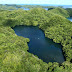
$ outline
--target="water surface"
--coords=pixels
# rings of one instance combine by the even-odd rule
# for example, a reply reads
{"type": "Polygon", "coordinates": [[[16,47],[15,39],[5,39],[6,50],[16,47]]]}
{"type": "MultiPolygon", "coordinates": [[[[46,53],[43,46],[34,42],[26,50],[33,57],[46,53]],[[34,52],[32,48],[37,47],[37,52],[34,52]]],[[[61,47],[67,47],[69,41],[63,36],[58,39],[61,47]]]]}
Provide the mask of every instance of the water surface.
{"type": "Polygon", "coordinates": [[[48,10],[48,8],[44,8],[42,9],[48,10]]]}
{"type": "Polygon", "coordinates": [[[40,29],[38,27],[28,26],[17,26],[13,28],[15,32],[18,36],[22,36],[26,38],[29,38],[30,40],[30,42],[28,44],[29,48],[29,52],[35,55],[36,55],[45,62],[48,62],[46,63],[51,62],[57,62],[61,63],[64,62],[64,57],[62,53],[62,49],[61,51],[62,46],[59,44],[54,43],[51,39],[45,37],[44,32],[40,29]]]}
{"type": "Polygon", "coordinates": [[[72,23],[72,17],[66,19],[70,20],[72,23]]]}

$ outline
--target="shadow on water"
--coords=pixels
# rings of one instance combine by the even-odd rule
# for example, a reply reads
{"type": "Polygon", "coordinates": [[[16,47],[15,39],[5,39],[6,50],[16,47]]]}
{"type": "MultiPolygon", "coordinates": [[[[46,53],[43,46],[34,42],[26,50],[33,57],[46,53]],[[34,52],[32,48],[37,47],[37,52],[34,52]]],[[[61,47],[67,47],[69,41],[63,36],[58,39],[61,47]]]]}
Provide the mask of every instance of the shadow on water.
{"type": "Polygon", "coordinates": [[[50,39],[45,37],[44,32],[40,29],[38,27],[28,26],[17,26],[13,28],[15,32],[18,36],[22,36],[26,38],[29,38],[30,40],[30,42],[28,44],[29,48],[28,52],[33,53],[35,55],[36,55],[45,62],[48,62],[46,63],[51,62],[57,62],[61,63],[64,62],[65,58],[64,60],[64,57],[62,53],[62,48],[61,50],[62,46],[59,44],[55,43],[50,39]]]}

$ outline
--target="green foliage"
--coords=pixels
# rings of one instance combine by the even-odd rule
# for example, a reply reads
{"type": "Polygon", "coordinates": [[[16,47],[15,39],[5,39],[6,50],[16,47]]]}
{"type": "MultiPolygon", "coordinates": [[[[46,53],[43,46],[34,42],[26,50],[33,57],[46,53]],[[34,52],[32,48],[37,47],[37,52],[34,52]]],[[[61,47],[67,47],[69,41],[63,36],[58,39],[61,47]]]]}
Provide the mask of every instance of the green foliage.
{"type": "Polygon", "coordinates": [[[11,10],[9,11],[20,9],[29,8],[27,9],[39,8],[48,8],[49,10],[52,9],[57,8],[54,6],[48,6],[36,5],[23,5],[11,4],[3,4],[5,5],[0,4],[0,10],[11,10]]]}
{"type": "Polygon", "coordinates": [[[72,17],[72,8],[66,8],[67,11],[70,17],[72,17]]]}
{"type": "Polygon", "coordinates": [[[68,17],[67,11],[61,8],[57,8],[47,11],[41,8],[36,8],[34,9],[33,9],[29,11],[25,11],[20,9],[18,10],[9,11],[1,10],[0,13],[0,71],[7,72],[72,72],[72,22],[71,22],[64,17],[68,17]],[[53,39],[53,41],[57,43],[61,43],[62,47],[63,46],[62,50],[64,54],[64,56],[66,60],[66,61],[61,64],[60,64],[56,62],[53,63],[49,62],[48,64],[44,62],[36,56],[35,56],[32,54],[28,52],[27,53],[28,47],[27,42],[28,44],[29,40],[30,39],[19,36],[17,36],[11,27],[13,27],[17,25],[28,25],[31,26],[29,25],[37,26],[38,24],[39,28],[40,28],[45,32],[45,36],[51,39],[53,39]]]}
{"type": "Polygon", "coordinates": [[[72,35],[72,23],[66,19],[60,16],[61,17],[57,16],[59,17],[56,16],[56,19],[54,15],[54,18],[53,16],[47,25],[46,23],[45,32],[45,36],[51,39],[53,39],[53,41],[57,43],[61,43],[61,44],[63,47],[63,52],[66,54],[64,55],[67,61],[70,61],[72,58],[71,54],[72,56],[72,49],[71,51],[72,45],[72,37],[71,39],[72,35]]]}
{"type": "Polygon", "coordinates": [[[56,8],[48,11],[51,12],[52,12],[52,13],[60,15],[65,17],[69,17],[68,13],[65,9],[58,7],[60,8],[56,8]]]}
{"type": "Polygon", "coordinates": [[[17,36],[14,32],[10,27],[6,27],[2,26],[0,28],[0,59],[1,65],[0,63],[1,67],[0,65],[0,71],[10,72],[8,71],[13,72],[21,72],[19,71],[28,72],[32,72],[32,69],[34,72],[38,71],[36,72],[42,71],[46,71],[47,67],[47,64],[45,63],[44,62],[33,55],[27,52],[28,48],[27,42],[29,42],[29,39],[17,36]]]}

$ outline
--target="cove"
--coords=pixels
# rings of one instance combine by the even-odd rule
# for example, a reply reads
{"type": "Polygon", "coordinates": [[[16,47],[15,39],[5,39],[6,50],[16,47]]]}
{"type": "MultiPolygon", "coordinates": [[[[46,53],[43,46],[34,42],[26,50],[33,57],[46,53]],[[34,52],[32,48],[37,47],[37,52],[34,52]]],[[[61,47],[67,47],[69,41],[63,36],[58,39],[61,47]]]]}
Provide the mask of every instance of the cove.
{"type": "Polygon", "coordinates": [[[47,63],[50,62],[56,62],[61,63],[65,61],[64,58],[63,54],[62,53],[62,48],[61,50],[62,46],[59,44],[55,43],[50,39],[45,37],[45,35],[43,31],[37,27],[31,26],[15,26],[13,29],[18,36],[22,36],[26,38],[29,38],[30,40],[29,44],[28,42],[29,50],[28,52],[38,56],[38,58],[42,59],[43,61],[47,63]]]}

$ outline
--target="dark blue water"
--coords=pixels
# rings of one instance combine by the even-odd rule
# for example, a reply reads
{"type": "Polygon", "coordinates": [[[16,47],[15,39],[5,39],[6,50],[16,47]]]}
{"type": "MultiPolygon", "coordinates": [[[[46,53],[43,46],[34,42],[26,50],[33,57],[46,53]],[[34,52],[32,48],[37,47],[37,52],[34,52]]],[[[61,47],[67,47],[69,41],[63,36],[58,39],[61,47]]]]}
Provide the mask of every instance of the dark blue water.
{"type": "Polygon", "coordinates": [[[72,23],[72,17],[66,19],[70,20],[72,23]]]}
{"type": "Polygon", "coordinates": [[[46,63],[51,62],[57,62],[61,63],[64,62],[64,57],[62,53],[62,49],[61,51],[62,46],[59,44],[54,43],[52,40],[45,37],[44,32],[37,27],[29,26],[17,26],[13,28],[15,32],[18,36],[23,36],[23,37],[31,39],[30,40],[30,42],[28,44],[29,48],[29,52],[35,55],[36,55],[45,62],[48,62],[46,63]]]}

